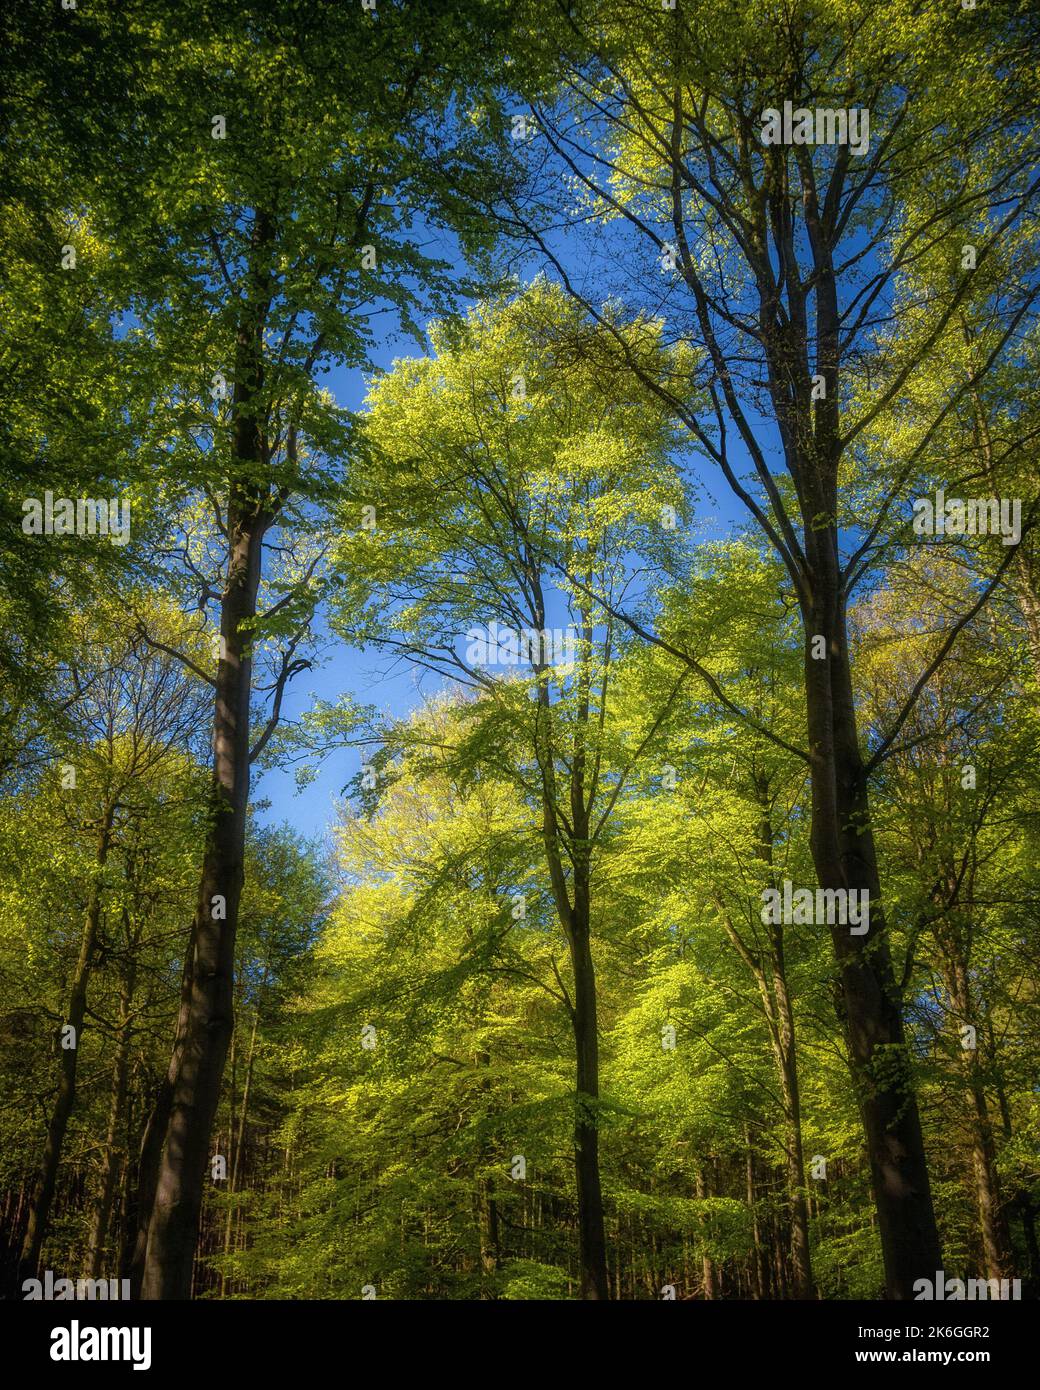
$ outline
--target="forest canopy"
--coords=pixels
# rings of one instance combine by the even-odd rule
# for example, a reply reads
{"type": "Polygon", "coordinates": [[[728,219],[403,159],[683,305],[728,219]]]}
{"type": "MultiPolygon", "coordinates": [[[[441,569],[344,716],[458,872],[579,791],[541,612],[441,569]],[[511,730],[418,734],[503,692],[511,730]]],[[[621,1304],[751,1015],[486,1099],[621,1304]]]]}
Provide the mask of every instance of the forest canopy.
{"type": "Polygon", "coordinates": [[[1026,0],[452,0],[134,0],[9,6],[0,22],[0,309],[0,1280],[5,1298],[43,1297],[43,1280],[110,1281],[135,1300],[899,1300],[1040,1295],[1040,650],[1038,13],[1026,0]]]}

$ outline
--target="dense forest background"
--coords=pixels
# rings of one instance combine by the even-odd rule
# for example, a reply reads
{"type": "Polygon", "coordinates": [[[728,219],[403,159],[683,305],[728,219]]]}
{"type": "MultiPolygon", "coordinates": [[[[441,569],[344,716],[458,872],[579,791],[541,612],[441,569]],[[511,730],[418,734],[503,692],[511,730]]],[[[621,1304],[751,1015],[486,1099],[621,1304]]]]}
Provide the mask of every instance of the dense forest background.
{"type": "Polygon", "coordinates": [[[1022,1298],[1040,1294],[1040,652],[1038,14],[1028,0],[692,0],[66,0],[46,8],[16,0],[0,20],[4,175],[0,224],[0,1282],[11,1299],[33,1278],[126,1279],[143,1299],[915,1299],[922,1279],[1018,1280],[1022,1298]],[[770,142],[765,111],[843,114],[770,142]]]}

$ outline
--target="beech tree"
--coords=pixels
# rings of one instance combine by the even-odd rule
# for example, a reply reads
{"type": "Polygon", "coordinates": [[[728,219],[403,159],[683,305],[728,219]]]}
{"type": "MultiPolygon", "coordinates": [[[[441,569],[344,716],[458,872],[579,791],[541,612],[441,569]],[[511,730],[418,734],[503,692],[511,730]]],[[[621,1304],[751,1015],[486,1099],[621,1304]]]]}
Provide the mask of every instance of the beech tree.
{"type": "MultiPolygon", "coordinates": [[[[1032,21],[1018,15],[922,11],[910,4],[801,6],[783,14],[770,4],[668,9],[620,0],[615,4],[561,7],[548,45],[566,54],[556,101],[533,104],[529,197],[506,202],[507,215],[593,315],[604,312],[560,245],[555,218],[539,219],[546,181],[565,180],[574,193],[572,219],[610,221],[620,230],[608,251],[629,272],[612,290],[635,313],[653,305],[674,337],[705,350],[699,383],[711,405],[693,411],[635,361],[634,372],[671,404],[698,453],[715,465],[783,564],[804,625],[805,762],[812,773],[814,866],[821,887],[869,893],[871,928],[862,939],[834,930],[846,1021],[892,1298],[910,1298],[916,1277],[932,1277],[941,1255],[886,921],[873,828],[870,781],[897,744],[927,680],[1009,570],[1015,550],[1006,550],[927,656],[906,701],[874,747],[862,744],[846,613],[854,591],[869,575],[877,544],[908,519],[909,502],[928,477],[929,450],[996,363],[1018,357],[1036,318],[1034,133],[1022,115],[1034,105],[1005,74],[1003,57],[1027,44],[1032,21]],[[944,377],[922,424],[894,462],[863,456],[874,425],[893,431],[907,396],[924,406],[920,383],[939,366],[965,306],[988,305],[986,344],[968,377],[944,377]]],[[[1030,444],[1030,437],[1007,440],[1000,457],[1009,466],[1030,444]]],[[[1034,500],[1022,522],[1028,533],[1037,514],[1034,500]]]]}
{"type": "Polygon", "coordinates": [[[144,1299],[871,1299],[1040,1293],[1038,783],[1040,643],[1036,15],[1028,0],[793,0],[313,0],[79,0],[66,6],[7,6],[0,18],[0,532],[0,1278],[15,1296],[114,1277],[144,1299]]]}
{"type": "MultiPolygon", "coordinates": [[[[608,1297],[598,1150],[599,1047],[591,914],[595,862],[615,804],[654,727],[610,770],[603,735],[610,722],[612,670],[619,637],[611,619],[598,623],[588,591],[626,592],[632,569],[665,552],[682,502],[668,464],[669,432],[655,400],[638,387],[624,394],[608,388],[617,371],[610,337],[586,325],[559,293],[537,283],[513,301],[476,310],[464,326],[434,331],[435,357],[401,362],[373,387],[367,433],[379,462],[363,481],[378,522],[342,552],[348,575],[366,563],[376,606],[364,634],[429,668],[454,675],[479,695],[472,743],[516,767],[519,786],[541,818],[542,851],[570,960],[572,991],[559,986],[573,1029],[576,1060],[575,1162],[583,1298],[608,1297]]],[[[659,352],[652,325],[627,328],[628,350],[648,358],[659,352]]]]}
{"type": "Polygon", "coordinates": [[[477,3],[468,8],[330,9],[315,24],[294,5],[133,7],[113,23],[136,51],[131,100],[134,149],[99,199],[101,220],[117,224],[133,280],[138,327],[168,375],[141,444],[169,472],[166,514],[190,516],[192,503],[211,507],[211,536],[201,549],[190,535],[176,544],[199,610],[211,616],[220,638],[214,673],[199,670],[212,687],[214,716],[211,812],[175,1042],[143,1157],[139,1278],[144,1298],[184,1297],[188,1294],[209,1141],[232,1025],[234,941],[242,881],[250,761],[267,744],[288,682],[303,668],[322,550],[294,552],[294,535],[310,527],[350,448],[348,417],[319,383],[322,372],[365,364],[376,314],[410,325],[413,304],[442,303],[454,280],[452,269],[421,249],[430,229],[455,232],[464,250],[476,250],[483,229],[460,199],[467,183],[480,179],[480,131],[443,123],[441,113],[470,84],[480,85],[500,60],[488,51],[498,9],[477,3]],[[265,637],[273,648],[268,726],[250,730],[255,649],[265,637]],[[275,545],[285,563],[279,595],[263,608],[264,552],[275,545]]]}

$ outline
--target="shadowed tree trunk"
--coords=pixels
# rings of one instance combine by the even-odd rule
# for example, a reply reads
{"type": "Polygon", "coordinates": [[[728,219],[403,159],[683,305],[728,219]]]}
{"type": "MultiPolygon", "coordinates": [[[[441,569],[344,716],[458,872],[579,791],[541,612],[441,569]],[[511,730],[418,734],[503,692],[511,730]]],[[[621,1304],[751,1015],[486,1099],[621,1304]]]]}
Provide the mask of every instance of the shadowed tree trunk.
{"type": "Polygon", "coordinates": [[[136,964],[132,948],[120,992],[120,1017],[116,1053],[112,1070],[111,1095],[105,1143],[101,1184],[91,1232],[88,1257],[88,1273],[91,1278],[100,1278],[109,1231],[117,1181],[123,1158],[119,1137],[126,1107],[130,1046],[132,1031],[131,1016],[136,970],[136,964]]]}
{"type": "Polygon", "coordinates": [[[164,1139],[169,1120],[173,1089],[173,1082],[187,1025],[191,977],[194,955],[194,924],[187,945],[182,975],[179,1009],[171,1062],[154,1101],[141,1139],[133,1213],[135,1233],[130,1263],[131,1298],[140,1299],[149,1226],[154,1200],[164,1139]]]}
{"type": "Polygon", "coordinates": [[[175,1044],[169,1075],[169,1111],[152,1201],[142,1268],[141,1295],[144,1299],[185,1299],[191,1296],[192,1272],[212,1130],[233,1023],[233,977],[235,937],[244,873],[244,852],[249,786],[249,722],[252,662],[250,625],[256,615],[264,536],[277,508],[259,478],[265,454],[259,417],[264,379],[264,334],[271,292],[268,256],[276,235],[273,217],[259,211],[254,220],[251,243],[250,295],[239,322],[234,393],[231,477],[226,514],[228,565],[220,609],[220,654],[215,685],[212,808],[193,927],[183,1035],[175,1044]]]}
{"type": "MultiPolygon", "coordinates": [[[[710,1301],[718,1298],[719,1289],[715,1265],[708,1253],[702,1255],[702,1270],[703,1298],[710,1301]]],[[[698,1167],[695,1172],[695,1192],[697,1199],[703,1201],[710,1195],[706,1173],[704,1167],[698,1167]]],[[[706,1229],[709,1224],[706,1218],[702,1220],[702,1228],[706,1229]]]]}
{"type": "MultiPolygon", "coordinates": [[[[820,887],[869,894],[869,930],[853,937],[848,925],[834,924],[830,931],[839,968],[843,1018],[858,1103],[866,1139],[889,1298],[912,1300],[914,1280],[933,1277],[943,1265],[926,1164],[919,1112],[911,1078],[901,1008],[888,943],[865,772],[858,742],[843,602],[840,593],[834,533],[830,530],[805,534],[814,574],[812,602],[806,617],[805,667],[813,813],[810,845],[820,887]],[[824,637],[825,659],[813,654],[815,636],[824,637]]],[[[837,496],[830,492],[831,516],[837,496]]],[[[821,496],[818,511],[829,503],[821,496]]]]}
{"type": "Polygon", "coordinates": [[[94,875],[90,886],[78,957],[71,986],[67,1023],[72,1029],[72,1046],[67,1048],[61,1043],[61,1072],[58,1090],[48,1129],[40,1176],[35,1190],[22,1249],[20,1278],[36,1278],[39,1258],[53,1200],[65,1136],[75,1100],[78,1059],[87,1002],[87,989],[97,943],[101,915],[102,873],[111,847],[115,802],[109,799],[103,809],[98,834],[94,875]]]}
{"type": "Polygon", "coordinates": [[[976,1195],[985,1264],[985,1272],[988,1279],[1012,1278],[1014,1273],[1009,1232],[1001,1195],[994,1142],[984,1087],[977,1074],[977,1065],[972,1058],[967,1064],[971,1072],[969,1086],[974,1124],[972,1156],[976,1195]]]}
{"type": "Polygon", "coordinates": [[[208,835],[193,930],[194,948],[183,1042],[171,1068],[169,1116],[149,1223],[141,1290],[144,1299],[188,1298],[210,1141],[233,1022],[234,939],[244,875],[244,848],[249,779],[249,709],[251,660],[245,626],[255,615],[264,522],[262,514],[236,484],[227,516],[232,545],[221,619],[222,655],[218,669],[216,699],[214,811],[208,835]]]}
{"type": "MultiPolygon", "coordinates": [[[[973,1182],[986,1277],[990,1279],[1012,1278],[1014,1274],[1011,1242],[997,1168],[996,1150],[978,1045],[968,1048],[959,1046],[961,1067],[964,1079],[968,1126],[971,1138],[973,1182]]],[[[934,930],[945,964],[943,975],[955,1018],[960,1025],[975,1026],[977,1015],[972,996],[969,962],[972,922],[953,910],[935,925],[934,930]]],[[[982,1028],[975,1027],[974,1042],[978,1043],[982,1028]]],[[[953,884],[955,876],[949,875],[948,882],[953,884]]]]}
{"type": "Polygon", "coordinates": [[[575,874],[575,906],[569,943],[575,991],[572,1018],[577,1060],[576,1081],[575,1159],[579,1220],[579,1247],[582,1272],[582,1295],[583,1299],[604,1300],[609,1297],[606,1262],[606,1249],[599,1160],[597,1102],[599,1098],[597,1012],[596,988],[588,919],[588,886],[575,874]]]}

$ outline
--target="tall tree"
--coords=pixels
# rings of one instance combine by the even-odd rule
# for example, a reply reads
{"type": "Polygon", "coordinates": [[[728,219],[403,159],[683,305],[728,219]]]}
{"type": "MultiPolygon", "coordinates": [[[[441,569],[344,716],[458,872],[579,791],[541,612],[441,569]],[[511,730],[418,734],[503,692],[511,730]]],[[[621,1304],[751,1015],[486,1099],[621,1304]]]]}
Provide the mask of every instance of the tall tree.
{"type": "Polygon", "coordinates": [[[836,928],[833,939],[891,1298],[911,1298],[915,1279],[934,1276],[941,1254],[885,916],[871,811],[870,778],[889,755],[926,680],[1009,568],[1009,551],[930,655],[920,680],[876,747],[863,750],[845,613],[852,594],[870,568],[876,542],[904,517],[929,444],[970,391],[966,378],[933,399],[929,421],[892,468],[877,461],[866,493],[853,483],[872,426],[884,418],[894,429],[902,401],[937,363],[962,305],[984,295],[999,308],[993,342],[972,379],[1017,353],[1040,291],[1027,227],[1040,190],[1034,176],[1035,134],[1024,124],[1018,85],[1004,80],[1003,48],[1020,49],[1032,25],[1026,17],[1001,11],[974,23],[897,0],[880,6],[802,5],[781,14],[769,3],[671,10],[620,0],[611,5],[567,5],[547,42],[567,54],[558,100],[534,104],[530,148],[535,194],[508,211],[576,296],[602,317],[587,273],[578,278],[554,218],[538,221],[539,181],[569,179],[577,194],[573,222],[594,217],[612,221],[610,284],[618,298],[665,315],[672,334],[703,344],[707,410],[683,407],[666,378],[651,383],[689,428],[691,442],[719,469],[784,565],[803,622],[807,760],[812,776],[814,866],[822,887],[869,893],[870,929],[860,937],[836,928]],[[631,245],[630,271],[619,284],[618,247],[631,245]],[[960,70],[966,86],[951,91],[947,73],[960,70]]]}
{"type": "MultiPolygon", "coordinates": [[[[633,747],[615,763],[604,745],[618,637],[612,621],[597,623],[590,590],[623,593],[633,582],[632,570],[666,552],[681,499],[666,460],[671,434],[654,399],[638,387],[620,392],[613,340],[583,319],[560,293],[538,282],[511,302],[487,305],[456,331],[447,326],[434,332],[435,358],[401,363],[373,388],[367,432],[380,461],[364,480],[378,519],[369,564],[377,608],[367,630],[374,640],[460,680],[479,694],[473,748],[497,749],[541,818],[542,853],[570,960],[572,992],[560,987],[575,1039],[576,1077],[574,1142],[583,1297],[601,1300],[609,1295],[598,1148],[599,1046],[592,926],[594,865],[615,803],[643,748],[633,747]]],[[[661,354],[653,326],[639,323],[628,330],[627,349],[648,358],[661,354]]],[[[349,571],[355,545],[345,548],[343,562],[349,571]]]]}
{"type": "Polygon", "coordinates": [[[135,47],[130,119],[136,136],[109,188],[99,194],[99,216],[118,228],[140,324],[166,374],[167,396],[156,404],[144,447],[178,468],[180,507],[195,494],[212,507],[212,539],[201,554],[187,541],[179,549],[200,607],[211,615],[221,638],[213,690],[213,778],[211,810],[176,1038],[146,1148],[139,1272],[143,1297],[162,1298],[188,1295],[208,1147],[232,1025],[234,941],[242,879],[250,759],[266,742],[265,730],[250,738],[254,648],[266,635],[276,647],[269,727],[277,723],[286,684],[304,665],[298,654],[316,598],[314,556],[299,565],[281,595],[260,614],[265,546],[292,552],[294,531],[309,527],[349,448],[347,418],[318,380],[330,367],[356,368],[366,363],[374,314],[409,323],[411,307],[427,298],[440,304],[452,281],[447,265],[419,249],[431,230],[455,230],[465,251],[475,249],[482,231],[460,196],[479,175],[479,129],[441,118],[451,103],[498,65],[496,4],[387,7],[378,13],[343,6],[304,15],[295,4],[261,1],[252,5],[134,6],[97,24],[116,27],[135,47]]]}

